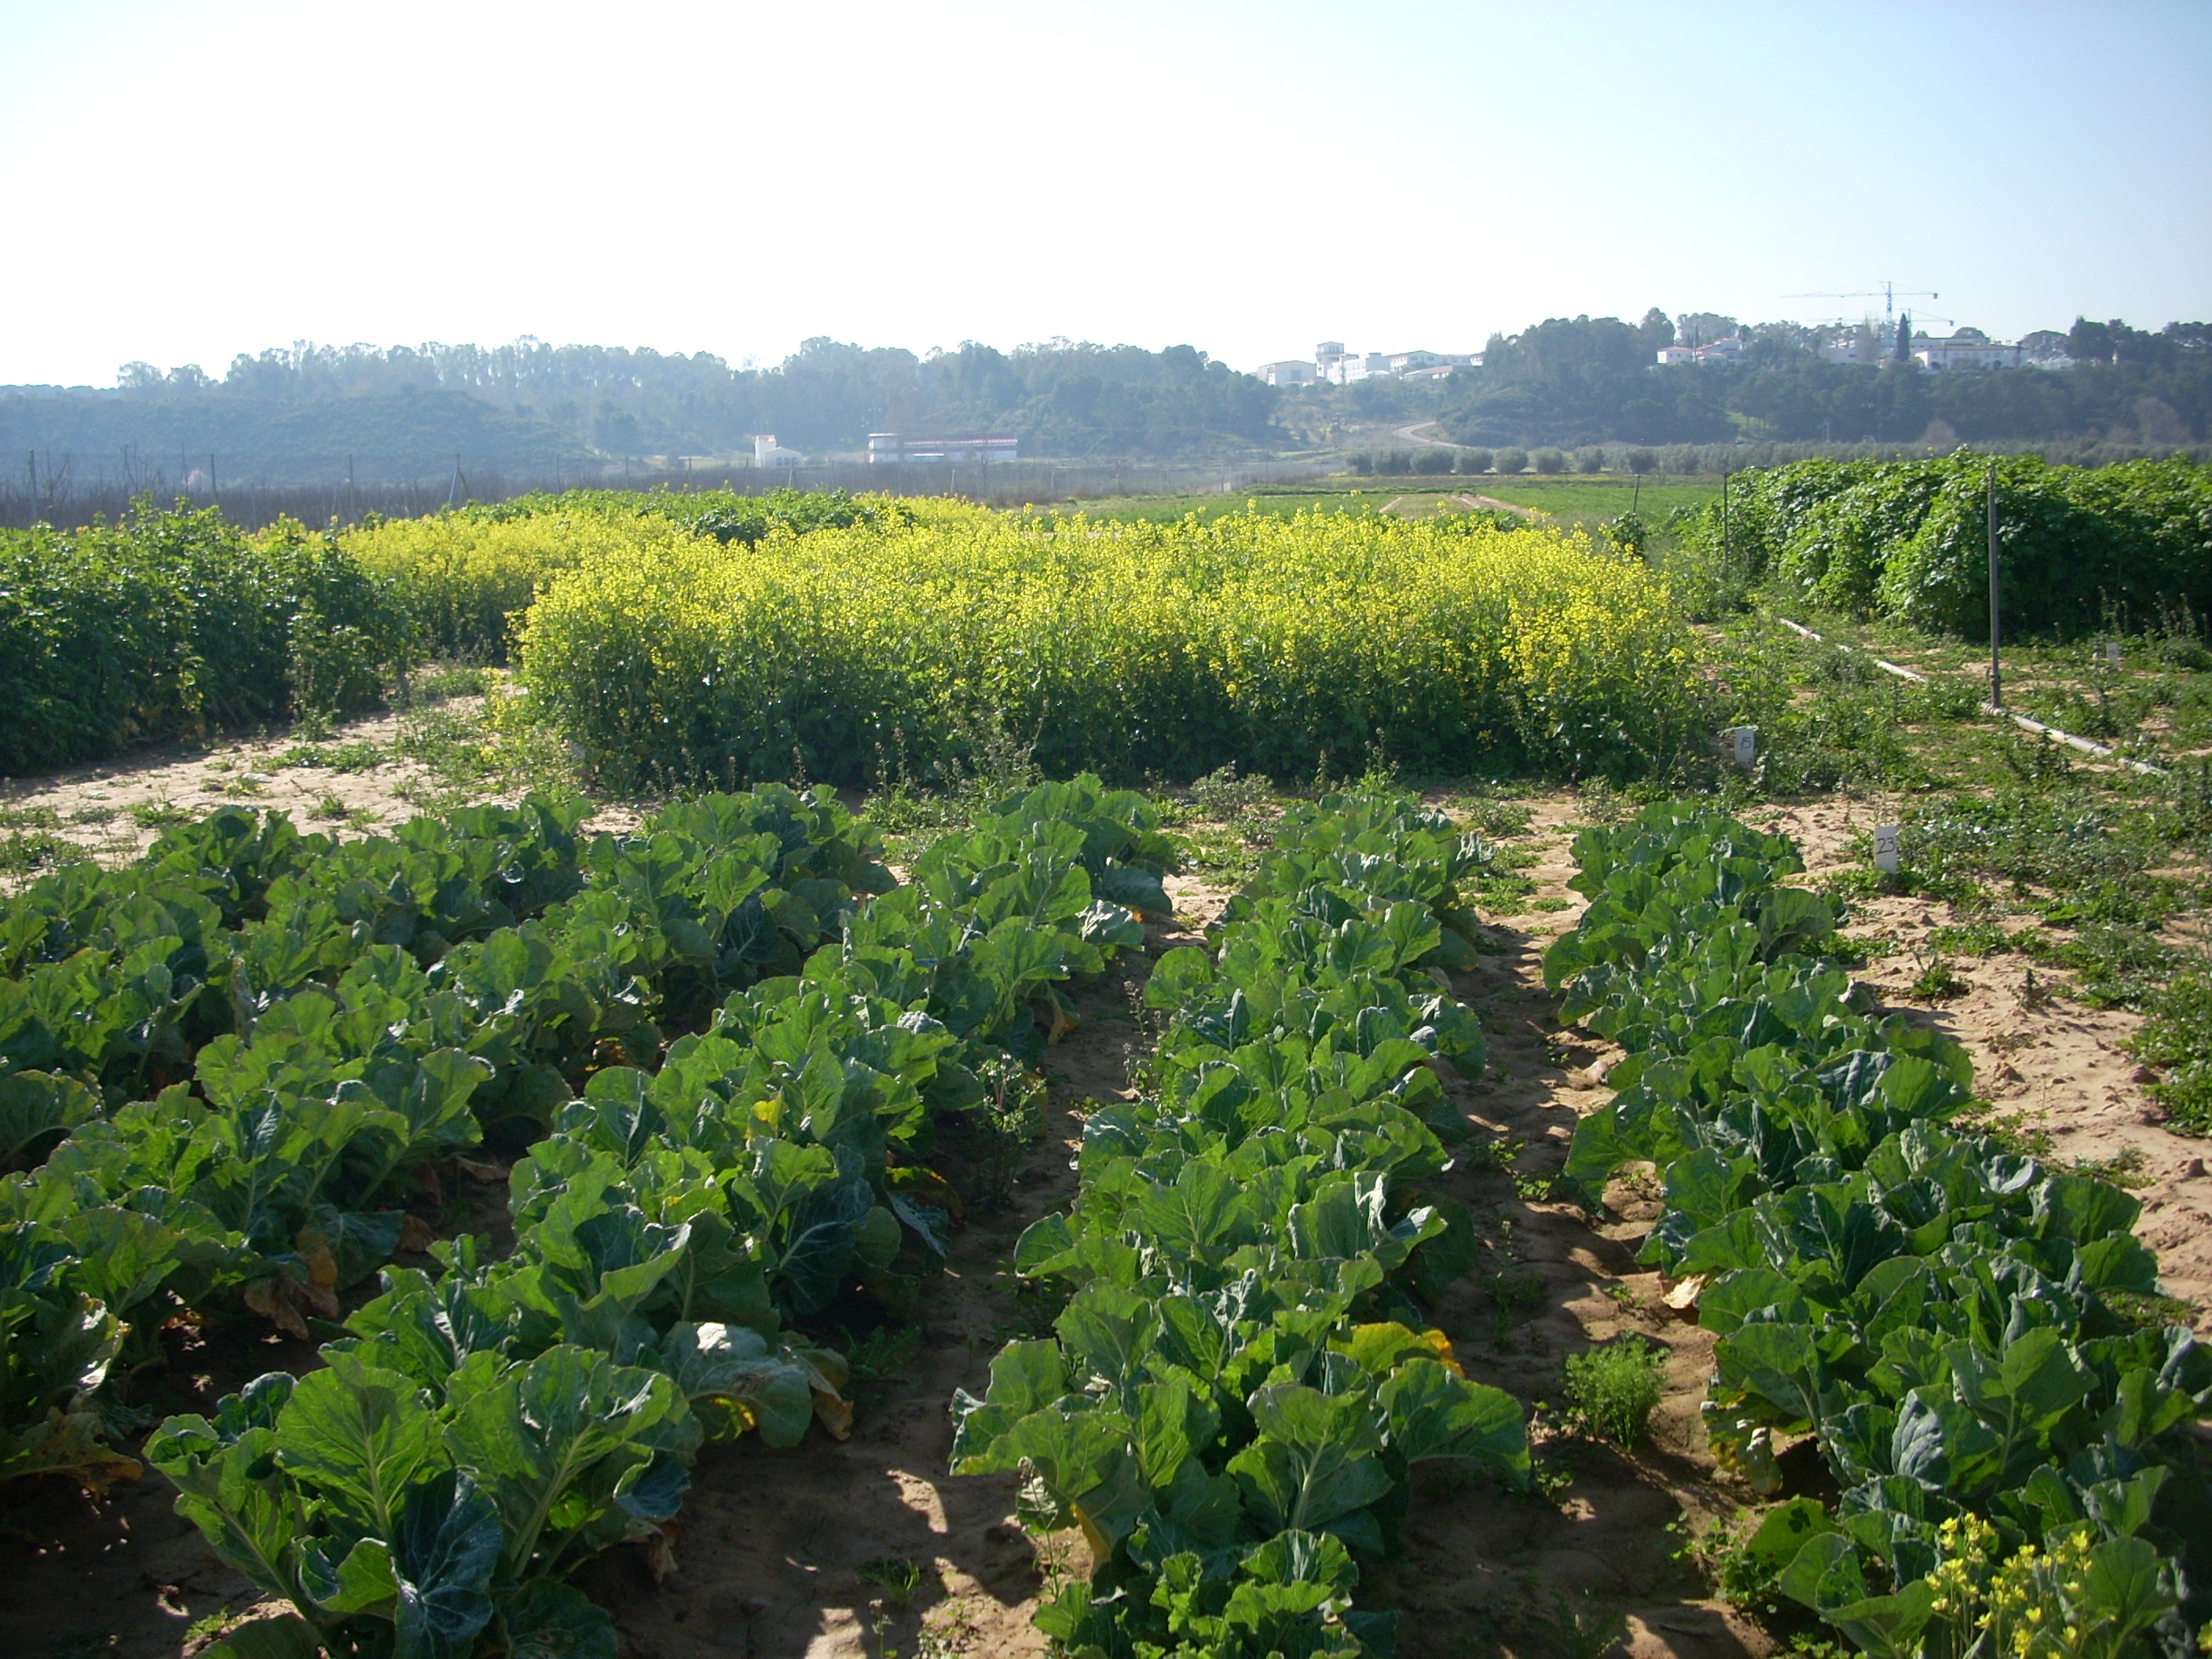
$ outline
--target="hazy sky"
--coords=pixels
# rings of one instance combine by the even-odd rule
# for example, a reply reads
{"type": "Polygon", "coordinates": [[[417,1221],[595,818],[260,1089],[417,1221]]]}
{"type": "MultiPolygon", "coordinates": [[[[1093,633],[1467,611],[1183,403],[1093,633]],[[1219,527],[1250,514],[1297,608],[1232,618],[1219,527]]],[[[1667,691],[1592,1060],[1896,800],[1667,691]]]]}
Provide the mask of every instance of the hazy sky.
{"type": "Polygon", "coordinates": [[[0,0],[0,380],[107,383],[127,359],[222,369],[234,353],[297,340],[499,343],[518,335],[776,360],[809,335],[916,349],[1071,337],[1155,346],[1187,341],[1243,368],[1337,337],[1358,349],[1468,349],[1547,315],[1715,309],[1749,319],[1857,313],[1869,301],[1783,297],[1893,280],[1942,295],[1911,306],[2005,335],[2091,315],[2149,325],[2212,315],[2212,0],[1752,4],[1187,0],[564,3],[560,1],[0,0]]]}

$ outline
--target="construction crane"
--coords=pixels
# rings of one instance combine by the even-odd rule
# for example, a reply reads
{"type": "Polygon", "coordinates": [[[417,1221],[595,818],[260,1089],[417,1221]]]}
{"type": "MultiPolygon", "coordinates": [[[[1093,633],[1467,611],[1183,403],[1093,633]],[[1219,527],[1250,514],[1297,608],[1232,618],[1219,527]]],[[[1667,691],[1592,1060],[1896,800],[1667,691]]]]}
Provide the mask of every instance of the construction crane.
{"type": "Polygon", "coordinates": [[[1909,296],[1941,297],[1936,290],[1917,290],[1899,287],[1891,280],[1883,278],[1876,289],[1867,290],[1792,294],[1780,297],[1872,297],[1878,294],[1885,299],[1885,320],[1894,321],[1894,298],[1900,294],[1909,296]]]}

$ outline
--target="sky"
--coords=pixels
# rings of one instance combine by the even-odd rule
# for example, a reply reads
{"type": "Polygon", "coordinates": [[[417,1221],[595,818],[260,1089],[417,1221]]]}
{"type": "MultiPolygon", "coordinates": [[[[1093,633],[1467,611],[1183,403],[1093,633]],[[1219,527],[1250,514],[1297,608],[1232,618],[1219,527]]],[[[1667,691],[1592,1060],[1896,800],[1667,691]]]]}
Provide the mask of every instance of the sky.
{"type": "Polygon", "coordinates": [[[1469,349],[1547,316],[1711,310],[1752,320],[1881,314],[1881,299],[1790,297],[1897,284],[1918,318],[1970,323],[2002,338],[2088,315],[2150,325],[2212,315],[2212,0],[1916,0],[1916,3],[1403,0],[1385,8],[1289,0],[637,0],[626,7],[501,0],[0,0],[1,383],[110,384],[127,360],[222,371],[234,354],[300,341],[497,344],[520,336],[776,362],[810,336],[921,349],[1071,338],[1158,347],[1184,342],[1245,368],[1340,338],[1356,349],[1469,349]]]}

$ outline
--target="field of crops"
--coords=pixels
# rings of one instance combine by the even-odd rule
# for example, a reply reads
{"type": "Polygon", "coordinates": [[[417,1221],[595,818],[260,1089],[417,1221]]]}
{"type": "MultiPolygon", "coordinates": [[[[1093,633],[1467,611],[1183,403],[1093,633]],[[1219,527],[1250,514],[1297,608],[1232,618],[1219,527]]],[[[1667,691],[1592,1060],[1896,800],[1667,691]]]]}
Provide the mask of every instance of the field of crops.
{"type": "MultiPolygon", "coordinates": [[[[1143,944],[1173,851],[1146,799],[1083,781],[1024,791],[933,844],[895,882],[866,823],[781,787],[672,805],[628,838],[579,836],[574,808],[483,809],[338,848],[236,809],[171,830],[140,864],[47,876],[7,905],[0,1026],[9,1124],[0,1479],[133,1480],[134,1378],[179,1367],[180,1342],[255,1325],[328,1334],[318,1358],[155,1426],[142,1451],[228,1567],[290,1609],[208,1653],[616,1653],[614,1626],[571,1580],[599,1552],[667,1547],[702,1447],[751,1434],[780,1447],[851,1431],[857,1393],[836,1319],[911,1317],[962,1209],[978,1198],[1082,981],[1143,944]],[[509,1243],[425,1226],[459,1163],[507,1154],[509,1243]]],[[[1668,804],[1575,842],[1589,909],[1546,957],[1571,1016],[1625,1050],[1611,1104],[1580,1121],[1561,1180],[1595,1212],[1610,1180],[1656,1164],[1665,1202],[1643,1246],[1718,1340],[1705,1422],[1723,1470],[1770,1499],[1735,1567],[1872,1654],[1957,1656],[1988,1631],[2026,1654],[2171,1652],[2212,1504],[2197,1425],[2212,1412],[2212,1357],[2166,1309],[2126,1192],[1944,1127],[1973,1086],[1957,1045],[1899,1017],[1869,1018],[1835,954],[1839,903],[1791,885],[1792,848],[1694,804],[1668,804]],[[1817,1449],[1842,1497],[1805,1495],[1789,1472],[1794,1445],[1817,1449]],[[2097,1639],[2043,1644],[2043,1622],[2097,1639]]],[[[1480,1075],[1489,1042],[1443,971],[1472,964],[1495,848],[1410,799],[1374,788],[1292,806],[1202,947],[1158,954],[1143,985],[1156,1036],[1139,1092],[1088,1114],[1073,1204],[1022,1233],[1011,1267],[1050,1307],[1048,1334],[1007,1342],[979,1393],[953,1400],[955,1475],[1021,1474],[1024,1525],[1081,1537],[1092,1565],[1039,1604],[1038,1627],[1071,1652],[1387,1654],[1392,1620],[1361,1603],[1364,1575],[1396,1553],[1418,1468],[1439,1460],[1531,1498],[1541,1482],[1522,1402],[1470,1379],[1433,1313],[1485,1254],[1475,1217],[1428,1189],[1478,1146],[1438,1079],[1480,1075]]],[[[1611,1419],[1595,1370],[1583,1374],[1589,1431],[1635,1438],[1648,1403],[1611,1419]]]]}
{"type": "Polygon", "coordinates": [[[703,544],[598,557],[550,588],[527,616],[522,676],[540,710],[616,781],[743,782],[795,773],[843,784],[934,775],[981,740],[1012,738],[1055,775],[1086,768],[1125,779],[1196,777],[1229,763],[1279,775],[1358,773],[1371,761],[1432,773],[1652,769],[1686,742],[1694,707],[1693,641],[1663,590],[1643,567],[1564,536],[1333,514],[1239,516],[1207,524],[1101,526],[939,506],[897,529],[826,530],[745,551],[703,544]]]}
{"type": "MultiPolygon", "coordinates": [[[[258,1320],[338,1332],[304,1378],[277,1371],[153,1433],[144,1449],[225,1564],[293,1609],[250,1652],[467,1654],[489,1632],[515,1653],[612,1653],[612,1626],[565,1578],[593,1553],[672,1523],[700,1444],[754,1431],[777,1446],[851,1426],[846,1361],[807,1329],[841,1296],[903,1312],[963,1197],[928,1155],[966,1114],[1029,1088],[1069,975],[1096,972],[1166,910],[1154,813],[1140,797],[1081,781],[1034,789],[931,848],[899,885],[841,807],[780,788],[671,806],[633,838],[579,840],[568,808],[486,809],[339,848],[236,810],[168,834],[139,865],[47,877],[8,906],[0,1027],[8,1119],[0,1481],[58,1474],[99,1485],[139,1472],[110,1442],[130,1424],[125,1379],[170,1359],[176,1325],[258,1320]],[[411,1204],[482,1147],[524,1152],[510,1178],[514,1250],[495,1260],[481,1237],[433,1241],[411,1204]],[[428,1249],[437,1269],[388,1268],[374,1298],[340,1300],[398,1251],[428,1249]]],[[[1051,1498],[1040,1526],[1082,1525],[1099,1571],[1042,1614],[1054,1630],[1167,1633],[1151,1601],[1102,1594],[1134,1571],[1171,1582],[1220,1635],[1361,1652],[1345,1600],[1416,1461],[1453,1458],[1525,1484],[1527,1431],[1510,1397],[1467,1382],[1417,1306],[1468,1265],[1467,1223],[1407,1196],[1462,1134],[1425,1066],[1433,1055],[1480,1067],[1480,1030],[1421,970],[1468,951],[1452,884],[1482,848],[1404,801],[1361,797],[1309,811],[1225,922],[1218,951],[1166,957],[1147,996],[1174,1016],[1154,1100],[1087,1137],[1083,1200],[1023,1238],[1024,1273],[1074,1289],[1053,1341],[1014,1344],[963,1413],[958,1468],[1036,1468],[1051,1498]]]]}
{"type": "MultiPolygon", "coordinates": [[[[240,536],[208,513],[15,538],[0,619],[28,708],[19,767],[296,714],[306,726],[173,768],[234,802],[295,775],[372,778],[404,756],[414,801],[499,799],[402,821],[337,804],[326,836],[247,805],[181,811],[154,785],[119,835],[105,766],[1,814],[0,1393],[2,1543],[100,1535],[173,1497],[193,1528],[157,1606],[220,1609],[185,1645],[219,1659],[781,1651],[1209,1656],[1522,1656],[1636,1652],[1856,1650],[1903,1659],[2184,1659],[2212,1609],[2212,1375],[2201,1312],[2212,1281],[2201,1148],[2212,1058],[2202,937],[2212,797],[2192,760],[2212,695],[2185,590],[2114,659],[2061,638],[2012,648],[2014,695],[2166,770],[2068,763],[1979,709],[1970,647],[1912,631],[1886,574],[1834,592],[1804,573],[1893,507],[1897,568],[1963,569],[1969,471],[1923,462],[1861,477],[1754,480],[1723,547],[1704,520],[1653,552],[1481,515],[1243,511],[1142,523],[918,501],[577,494],[341,531],[240,536]],[[1917,665],[1910,685],[1760,614],[1803,599],[1821,626],[1917,665]],[[860,1514],[870,1481],[930,1515],[929,1541],[860,1514]],[[336,722],[382,694],[403,706],[373,743],[336,722]],[[1900,825],[1900,868],[1873,869],[1868,814],[1900,825]],[[1755,726],[1756,763],[1724,767],[1711,733],[1755,726]]],[[[2012,462],[2025,558],[2083,512],[2183,538],[2187,469],[2085,483],[2012,462]]],[[[130,1571],[40,1553],[26,1582],[119,1596],[114,1653],[167,1656],[130,1571]]],[[[1,1629],[70,1632],[85,1612],[22,1607],[1,1629]]]]}
{"type": "Polygon", "coordinates": [[[1842,1496],[1832,1504],[1800,1494],[1769,1510],[1746,1547],[1753,1568],[1869,1654],[2125,1653],[2164,1621],[2164,1651],[2190,1641],[2177,1609],[2191,1585],[2212,1590],[2212,1485],[2197,1428],[2212,1411],[2212,1352],[2161,1316],[2156,1260],[2130,1231],[2141,1206],[2117,1186],[2055,1170],[1942,1126],[1970,1100],[1972,1069],[1956,1042],[1896,1015],[1869,1018],[1836,954],[1840,903],[1783,883],[1802,867],[1792,848],[1718,814],[1669,803],[1576,842],[1589,909],[1547,955],[1547,978],[1568,986],[1566,1012],[1628,1051],[1609,1078],[1614,1100],[1578,1123],[1564,1176],[1592,1201],[1608,1178],[1640,1162],[1663,1172],[1664,1206],[1643,1253],[1693,1291],[1700,1325],[1719,1336],[1705,1418],[1714,1454],[1764,1494],[1781,1492],[1784,1443],[1814,1445],[1842,1496]]]}

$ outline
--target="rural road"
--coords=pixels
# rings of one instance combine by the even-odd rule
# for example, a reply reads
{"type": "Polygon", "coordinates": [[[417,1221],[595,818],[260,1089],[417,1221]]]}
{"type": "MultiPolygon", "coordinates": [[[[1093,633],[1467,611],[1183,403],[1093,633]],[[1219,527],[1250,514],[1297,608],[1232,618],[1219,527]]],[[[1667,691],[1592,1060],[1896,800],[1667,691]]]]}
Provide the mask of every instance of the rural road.
{"type": "Polygon", "coordinates": [[[1396,434],[1401,440],[1412,444],[1456,448],[1469,447],[1437,438],[1420,435],[1424,429],[1437,423],[1433,421],[1409,424],[1396,429],[1396,434]]]}

